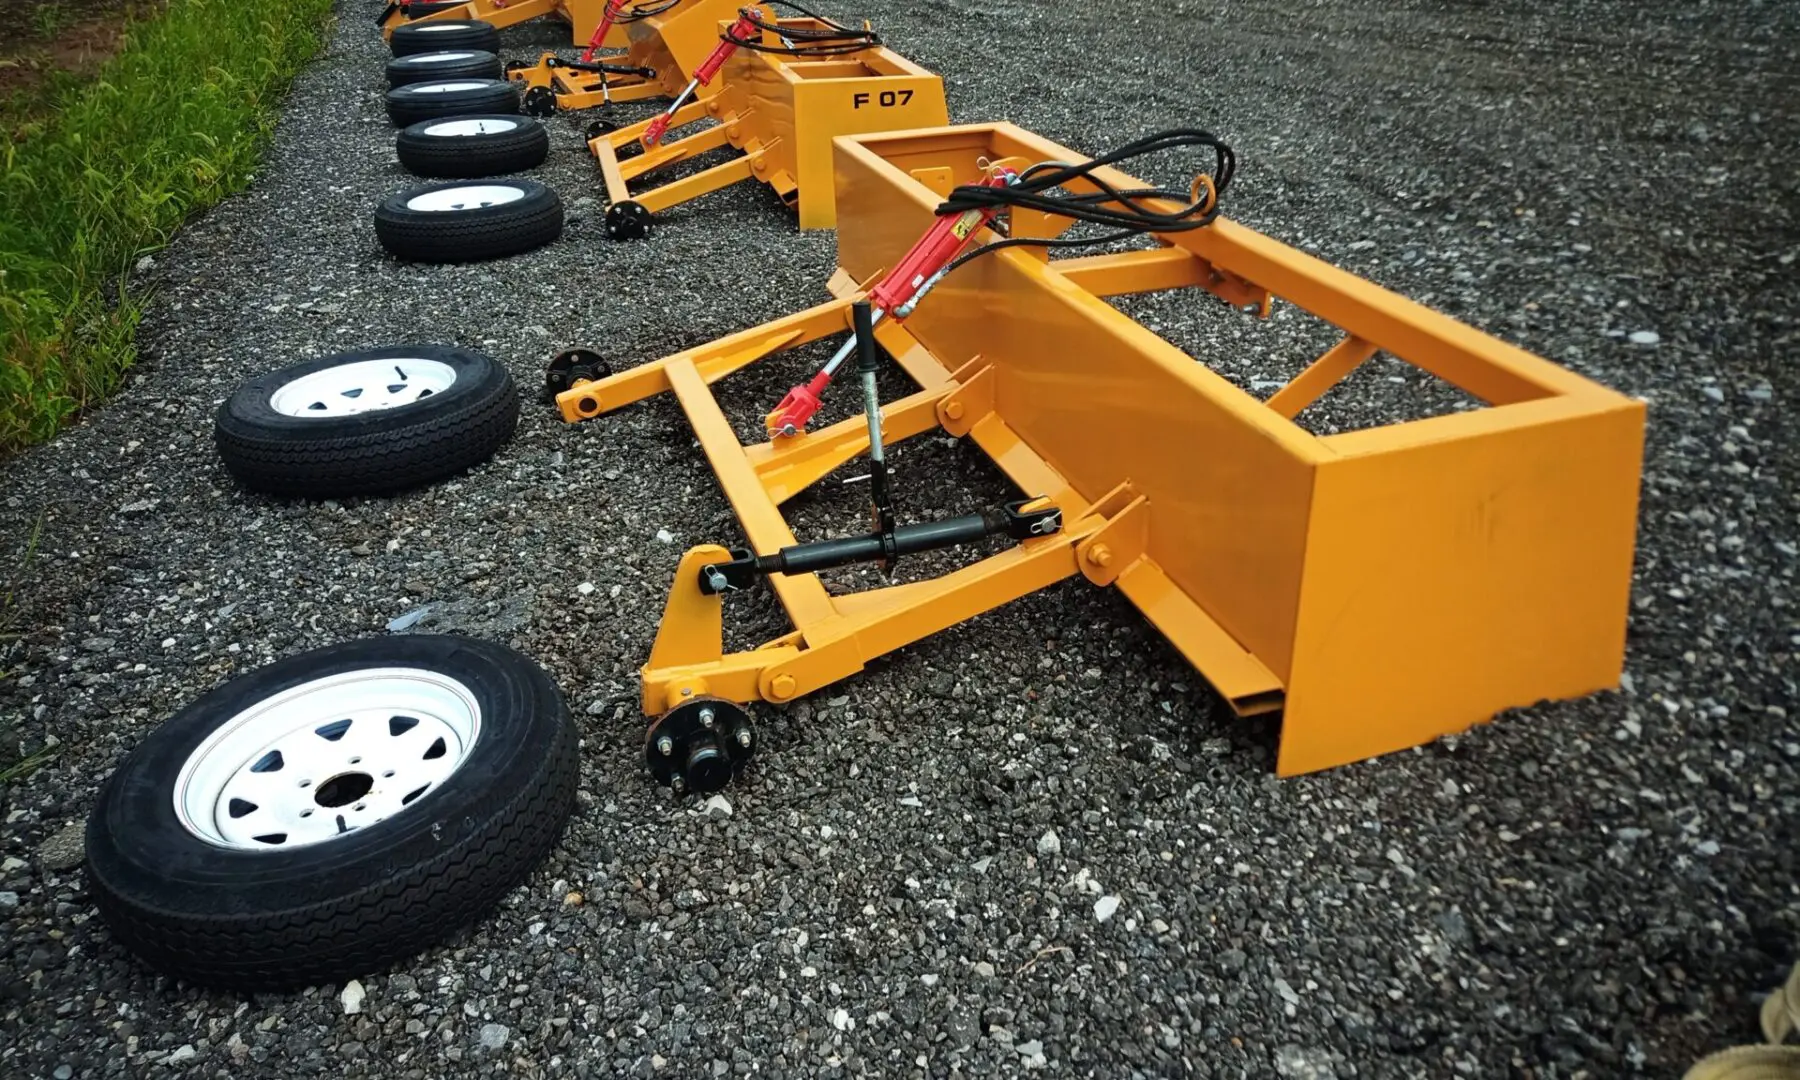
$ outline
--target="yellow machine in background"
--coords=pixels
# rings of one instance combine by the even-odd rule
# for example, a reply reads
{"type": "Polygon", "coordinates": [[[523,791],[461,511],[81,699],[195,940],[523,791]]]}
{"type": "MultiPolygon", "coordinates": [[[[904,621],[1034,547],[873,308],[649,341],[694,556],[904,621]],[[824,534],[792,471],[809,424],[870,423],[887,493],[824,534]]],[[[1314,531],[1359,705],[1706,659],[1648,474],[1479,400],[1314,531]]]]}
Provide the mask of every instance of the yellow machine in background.
{"type": "Polygon", "coordinates": [[[597,131],[589,144],[598,161],[610,205],[605,222],[610,236],[625,240],[645,236],[655,214],[747,179],[765,183],[797,211],[801,229],[831,228],[835,221],[830,141],[838,135],[937,126],[949,123],[942,79],[875,41],[874,35],[808,17],[773,19],[763,7],[744,8],[737,23],[715,26],[728,40],[696,69],[687,96],[712,93],[690,103],[681,97],[663,116],[624,128],[597,131]],[[742,154],[652,188],[640,183],[652,174],[728,147],[742,154]],[[792,54],[790,42],[839,42],[821,55],[792,54]],[[701,121],[711,124],[682,138],[662,143],[663,132],[701,121]]]}
{"type": "MultiPolygon", "coordinates": [[[[431,20],[482,20],[500,29],[537,18],[552,17],[569,24],[573,44],[589,45],[610,0],[467,0],[461,3],[435,3],[416,5],[390,3],[377,20],[386,38],[396,26],[431,20]],[[429,12],[415,15],[410,12],[419,7],[429,7],[429,12]]],[[[613,27],[601,43],[606,48],[622,48],[628,43],[623,27],[613,27]]]]}
{"type": "MultiPolygon", "coordinates": [[[[586,420],[666,390],[678,399],[754,550],[695,547],[682,560],[650,659],[641,672],[643,710],[655,719],[646,756],[661,779],[690,787],[722,782],[718,768],[682,773],[691,740],[720,730],[751,745],[742,702],[789,702],[857,672],[871,659],[1074,575],[1121,590],[1241,715],[1281,713],[1280,774],[1305,773],[1420,744],[1515,707],[1615,686],[1622,667],[1646,406],[1224,218],[1198,230],[1158,236],[1151,249],[1052,261],[1042,247],[999,250],[948,276],[908,320],[881,323],[872,335],[920,389],[879,409],[879,436],[889,443],[937,429],[975,441],[1025,497],[984,524],[1018,544],[937,579],[835,596],[804,565],[824,562],[795,541],[780,504],[871,448],[873,429],[860,418],[743,447],[722,413],[711,385],[758,360],[848,330],[864,292],[907,253],[951,187],[1010,161],[1085,162],[1077,152],[1005,123],[837,138],[835,148],[840,268],[829,284],[837,300],[620,373],[579,382],[556,398],[565,420],[586,420]],[[1249,314],[1282,299],[1342,329],[1342,339],[1266,401],[1249,394],[1105,302],[1108,297],[1165,290],[1204,291],[1249,314]],[[1314,435],[1292,422],[1298,412],[1379,351],[1407,362],[1479,398],[1490,407],[1332,435],[1314,435]],[[753,572],[773,587],[795,630],[750,652],[725,653],[721,636],[724,598],[753,572]]],[[[1009,236],[1058,237],[1070,222],[1018,207],[1009,212],[1009,236]]],[[[1126,191],[1144,183],[1109,167],[1092,176],[1126,191]]]]}
{"type": "Polygon", "coordinates": [[[577,110],[676,95],[719,44],[720,25],[734,20],[741,0],[679,0],[671,6],[668,0],[646,0],[634,5],[612,1],[622,10],[606,36],[624,35],[624,54],[597,57],[590,48],[580,60],[570,61],[546,51],[535,65],[509,69],[508,77],[524,85],[524,111],[541,116],[561,110],[577,110]]]}

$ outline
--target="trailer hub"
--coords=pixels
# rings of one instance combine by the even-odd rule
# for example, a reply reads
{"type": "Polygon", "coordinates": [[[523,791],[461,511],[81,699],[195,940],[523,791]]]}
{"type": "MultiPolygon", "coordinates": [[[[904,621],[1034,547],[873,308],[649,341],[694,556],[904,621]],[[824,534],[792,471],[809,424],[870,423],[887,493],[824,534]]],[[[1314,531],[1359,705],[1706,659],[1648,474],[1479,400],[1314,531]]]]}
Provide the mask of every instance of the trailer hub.
{"type": "Polygon", "coordinates": [[[646,734],[645,759],[656,781],[673,789],[677,794],[714,792],[723,788],[742,771],[754,752],[756,741],[752,721],[744,708],[724,699],[698,697],[683,702],[651,724],[646,734]]]}

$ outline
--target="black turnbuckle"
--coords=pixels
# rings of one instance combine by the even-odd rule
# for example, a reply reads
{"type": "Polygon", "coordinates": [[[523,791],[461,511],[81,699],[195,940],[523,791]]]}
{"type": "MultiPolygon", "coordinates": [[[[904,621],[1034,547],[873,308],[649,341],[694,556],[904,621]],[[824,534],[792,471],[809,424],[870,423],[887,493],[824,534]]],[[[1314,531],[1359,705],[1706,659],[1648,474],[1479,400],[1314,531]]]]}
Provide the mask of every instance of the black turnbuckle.
{"type": "Polygon", "coordinates": [[[547,59],[547,66],[554,68],[562,68],[593,73],[636,76],[648,80],[656,78],[656,72],[654,68],[642,66],[611,64],[601,62],[569,60],[552,56],[547,59]]]}
{"type": "Polygon", "coordinates": [[[747,550],[735,549],[729,562],[709,564],[701,568],[699,586],[703,594],[714,595],[748,588],[764,575],[807,573],[976,542],[997,534],[1021,541],[1058,533],[1063,525],[1061,508],[1036,499],[1015,502],[980,512],[940,521],[899,526],[890,531],[785,547],[771,555],[759,556],[747,550]]]}

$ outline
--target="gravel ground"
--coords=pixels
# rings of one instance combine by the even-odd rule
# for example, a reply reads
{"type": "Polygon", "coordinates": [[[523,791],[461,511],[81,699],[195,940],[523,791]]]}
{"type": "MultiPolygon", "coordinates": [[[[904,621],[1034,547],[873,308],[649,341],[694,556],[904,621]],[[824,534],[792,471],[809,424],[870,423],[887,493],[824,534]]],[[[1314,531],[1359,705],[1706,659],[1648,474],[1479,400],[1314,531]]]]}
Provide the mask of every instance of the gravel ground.
{"type": "MultiPolygon", "coordinates": [[[[1439,745],[1296,781],[1272,778],[1274,730],[1216,710],[1193,672],[1119,596],[1071,583],[950,631],[764,723],[764,752],[726,817],[702,814],[646,781],[633,683],[681,549],[734,536],[727,507],[668,400],[572,429],[535,405],[498,458],[458,481],[391,500],[299,506],[244,495],[222,471],[209,444],[212,409],[247,374],[338,347],[439,339],[488,350],[531,386],[550,351],[577,342],[644,360],[819,300],[834,252],[829,234],[797,235],[772,195],[741,187],[679,212],[646,244],[608,244],[580,117],[556,117],[547,178],[569,201],[571,224],[558,246],[503,263],[428,269],[389,262],[371,235],[372,204],[406,182],[391,153],[372,0],[353,0],[327,53],[300,78],[266,167],[251,191],[200,218],[140,272],[160,293],[142,329],[145,358],[127,393],[54,442],[0,465],[0,533],[12,577],[0,697],[8,754],[54,748],[50,764],[6,789],[0,840],[0,1073],[11,1076],[1001,1076],[1674,1076],[1702,1052],[1753,1037],[1755,996],[1776,982],[1800,943],[1794,583],[1800,537],[1792,353],[1798,324],[1800,19],[1793,4],[1491,0],[1126,0],[1071,16],[1026,0],[826,8],[874,16],[891,43],[946,76],[956,118],[1008,118],[1087,150],[1178,123],[1224,134],[1243,158],[1231,215],[1653,403],[1627,681],[1621,692],[1532,709],[1439,745]],[[427,602],[437,629],[516,643],[552,670],[585,724],[582,803],[560,849],[494,916],[447,946],[364,982],[360,1012],[347,1015],[338,986],[248,1000],[172,984],[135,964],[95,920],[80,871],[78,830],[100,780],[160,719],[220,680],[276,657],[372,632],[427,602]]],[[[1318,330],[1294,319],[1226,331],[1192,298],[1134,301],[1133,311],[1246,385],[1291,371],[1318,330]]],[[[899,455],[901,493],[910,512],[959,512],[1004,490],[976,454],[929,439],[899,455]],[[966,489],[925,481],[939,468],[974,477],[966,489]]],[[[1398,369],[1374,369],[1306,418],[1321,430],[1380,422],[1456,404],[1398,369]]],[[[855,496],[824,494],[799,515],[808,536],[860,527],[855,496]]],[[[514,58],[558,42],[549,26],[506,31],[514,58]]],[[[747,376],[741,422],[783,377],[747,376]]],[[[753,639],[773,619],[749,604],[735,633],[753,639]]]]}

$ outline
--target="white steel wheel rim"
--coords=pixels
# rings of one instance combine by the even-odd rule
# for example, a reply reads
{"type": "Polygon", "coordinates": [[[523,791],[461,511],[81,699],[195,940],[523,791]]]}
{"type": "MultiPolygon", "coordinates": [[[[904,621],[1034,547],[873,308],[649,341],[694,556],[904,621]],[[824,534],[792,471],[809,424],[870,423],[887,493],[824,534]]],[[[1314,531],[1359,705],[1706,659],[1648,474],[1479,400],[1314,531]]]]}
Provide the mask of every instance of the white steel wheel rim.
{"type": "Polygon", "coordinates": [[[394,816],[419,803],[464,764],[480,736],[481,712],[470,689],[456,679],[430,670],[394,667],[365,669],[315,679],[262,700],[230,718],[189,755],[178,774],[172,799],[180,822],[193,836],[216,846],[241,850],[287,850],[335,840],[394,816]]]}
{"type": "Polygon", "coordinates": [[[415,30],[423,32],[432,32],[458,30],[469,28],[469,23],[449,22],[433,22],[416,26],[415,30]]]}
{"type": "Polygon", "coordinates": [[[446,212],[470,210],[493,206],[505,205],[523,199],[526,193],[524,189],[516,186],[487,184],[489,185],[460,185],[422,193],[407,199],[406,209],[427,212],[446,212]]]}
{"type": "Polygon", "coordinates": [[[445,93],[465,90],[482,89],[487,83],[479,81],[446,81],[439,82],[416,84],[408,88],[412,93],[445,93]]]}
{"type": "Polygon", "coordinates": [[[456,369],[438,360],[405,357],[355,361],[315,371],[277,388],[270,396],[269,406],[280,415],[305,418],[334,418],[390,409],[414,404],[449,388],[457,379],[456,369]]]}
{"type": "Polygon", "coordinates": [[[475,54],[471,52],[461,51],[446,51],[415,55],[404,58],[402,62],[408,64],[433,64],[473,58],[475,54]]]}
{"type": "Polygon", "coordinates": [[[520,127],[519,121],[499,118],[484,118],[478,119],[464,118],[444,121],[432,124],[422,130],[424,135],[435,137],[464,137],[477,135],[503,133],[520,127]]]}

